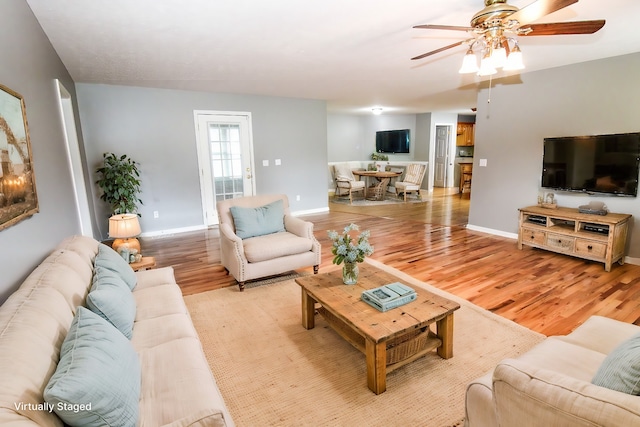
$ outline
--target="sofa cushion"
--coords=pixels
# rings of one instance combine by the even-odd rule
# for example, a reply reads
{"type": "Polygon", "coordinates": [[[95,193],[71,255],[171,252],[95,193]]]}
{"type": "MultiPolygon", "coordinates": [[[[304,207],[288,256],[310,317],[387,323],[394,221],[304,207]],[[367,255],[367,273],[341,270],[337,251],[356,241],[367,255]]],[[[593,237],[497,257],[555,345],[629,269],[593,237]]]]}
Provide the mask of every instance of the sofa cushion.
{"type": "Polygon", "coordinates": [[[103,267],[113,271],[120,275],[131,290],[136,286],[137,280],[135,273],[126,261],[113,249],[103,244],[100,244],[98,252],[95,259],[95,266],[103,267]]]}
{"type": "Polygon", "coordinates": [[[86,306],[92,311],[108,321],[128,338],[131,339],[134,320],[136,313],[136,305],[134,297],[128,286],[121,277],[114,272],[101,267],[96,267],[92,287],[87,297],[86,306]]]}
{"type": "Polygon", "coordinates": [[[134,426],[138,420],[141,373],[138,357],[130,342],[122,334],[103,318],[83,307],[79,307],[61,348],[61,357],[55,372],[44,390],[44,398],[65,423],[72,426],[134,426]]]}
{"type": "Polygon", "coordinates": [[[291,233],[283,232],[248,239],[243,242],[245,256],[249,262],[259,262],[296,254],[311,251],[313,243],[312,240],[297,236],[291,233]]]}
{"type": "Polygon", "coordinates": [[[640,395],[640,332],[614,349],[605,359],[593,378],[592,383],[604,387],[614,390],[633,395],[640,395]]]}
{"type": "Polygon", "coordinates": [[[242,239],[265,235],[284,231],[284,205],[282,200],[278,200],[266,205],[254,208],[248,208],[236,206],[230,207],[230,211],[234,221],[236,235],[242,239]]]}

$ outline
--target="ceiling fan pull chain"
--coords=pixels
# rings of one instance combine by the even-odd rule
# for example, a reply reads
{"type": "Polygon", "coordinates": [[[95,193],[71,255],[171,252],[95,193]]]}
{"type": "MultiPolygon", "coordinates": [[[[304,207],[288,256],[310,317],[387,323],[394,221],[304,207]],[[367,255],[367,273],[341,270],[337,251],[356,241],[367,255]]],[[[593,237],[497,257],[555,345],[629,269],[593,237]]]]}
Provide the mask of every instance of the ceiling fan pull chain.
{"type": "Polygon", "coordinates": [[[489,86],[488,98],[487,102],[489,105],[491,101],[491,97],[492,81],[492,75],[490,75],[489,86]]]}

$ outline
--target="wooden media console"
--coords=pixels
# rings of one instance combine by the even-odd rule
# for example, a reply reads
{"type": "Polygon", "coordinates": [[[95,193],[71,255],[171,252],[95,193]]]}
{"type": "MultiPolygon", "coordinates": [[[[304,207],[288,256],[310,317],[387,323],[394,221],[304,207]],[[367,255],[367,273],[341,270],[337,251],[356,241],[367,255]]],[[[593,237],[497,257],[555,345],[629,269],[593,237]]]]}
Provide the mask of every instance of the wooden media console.
{"type": "Polygon", "coordinates": [[[570,208],[549,209],[538,206],[532,206],[519,209],[520,213],[518,241],[518,248],[522,249],[524,245],[561,253],[572,256],[605,263],[605,271],[609,272],[614,262],[624,263],[625,250],[629,221],[632,215],[611,213],[600,215],[580,213],[578,209],[570,208]]]}

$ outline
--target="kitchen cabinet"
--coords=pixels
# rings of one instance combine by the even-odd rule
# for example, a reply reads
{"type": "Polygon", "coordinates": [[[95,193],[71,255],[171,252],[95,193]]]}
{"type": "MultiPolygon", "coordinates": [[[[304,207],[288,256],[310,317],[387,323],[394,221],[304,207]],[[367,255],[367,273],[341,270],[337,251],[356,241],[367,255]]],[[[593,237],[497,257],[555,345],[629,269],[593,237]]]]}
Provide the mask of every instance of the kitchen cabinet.
{"type": "Polygon", "coordinates": [[[474,133],[475,123],[469,123],[459,122],[457,126],[457,130],[456,145],[459,146],[474,146],[474,133]]]}

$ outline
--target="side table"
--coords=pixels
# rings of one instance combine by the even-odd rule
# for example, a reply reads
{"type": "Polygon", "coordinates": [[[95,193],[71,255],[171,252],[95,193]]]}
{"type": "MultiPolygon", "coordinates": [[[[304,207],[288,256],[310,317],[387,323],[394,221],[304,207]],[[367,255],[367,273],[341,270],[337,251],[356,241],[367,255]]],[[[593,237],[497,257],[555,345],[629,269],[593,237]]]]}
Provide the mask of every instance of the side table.
{"type": "Polygon", "coordinates": [[[141,260],[138,262],[134,262],[129,264],[130,266],[134,271],[145,270],[153,268],[156,266],[156,261],[154,257],[149,256],[147,257],[143,256],[141,260]]]}

